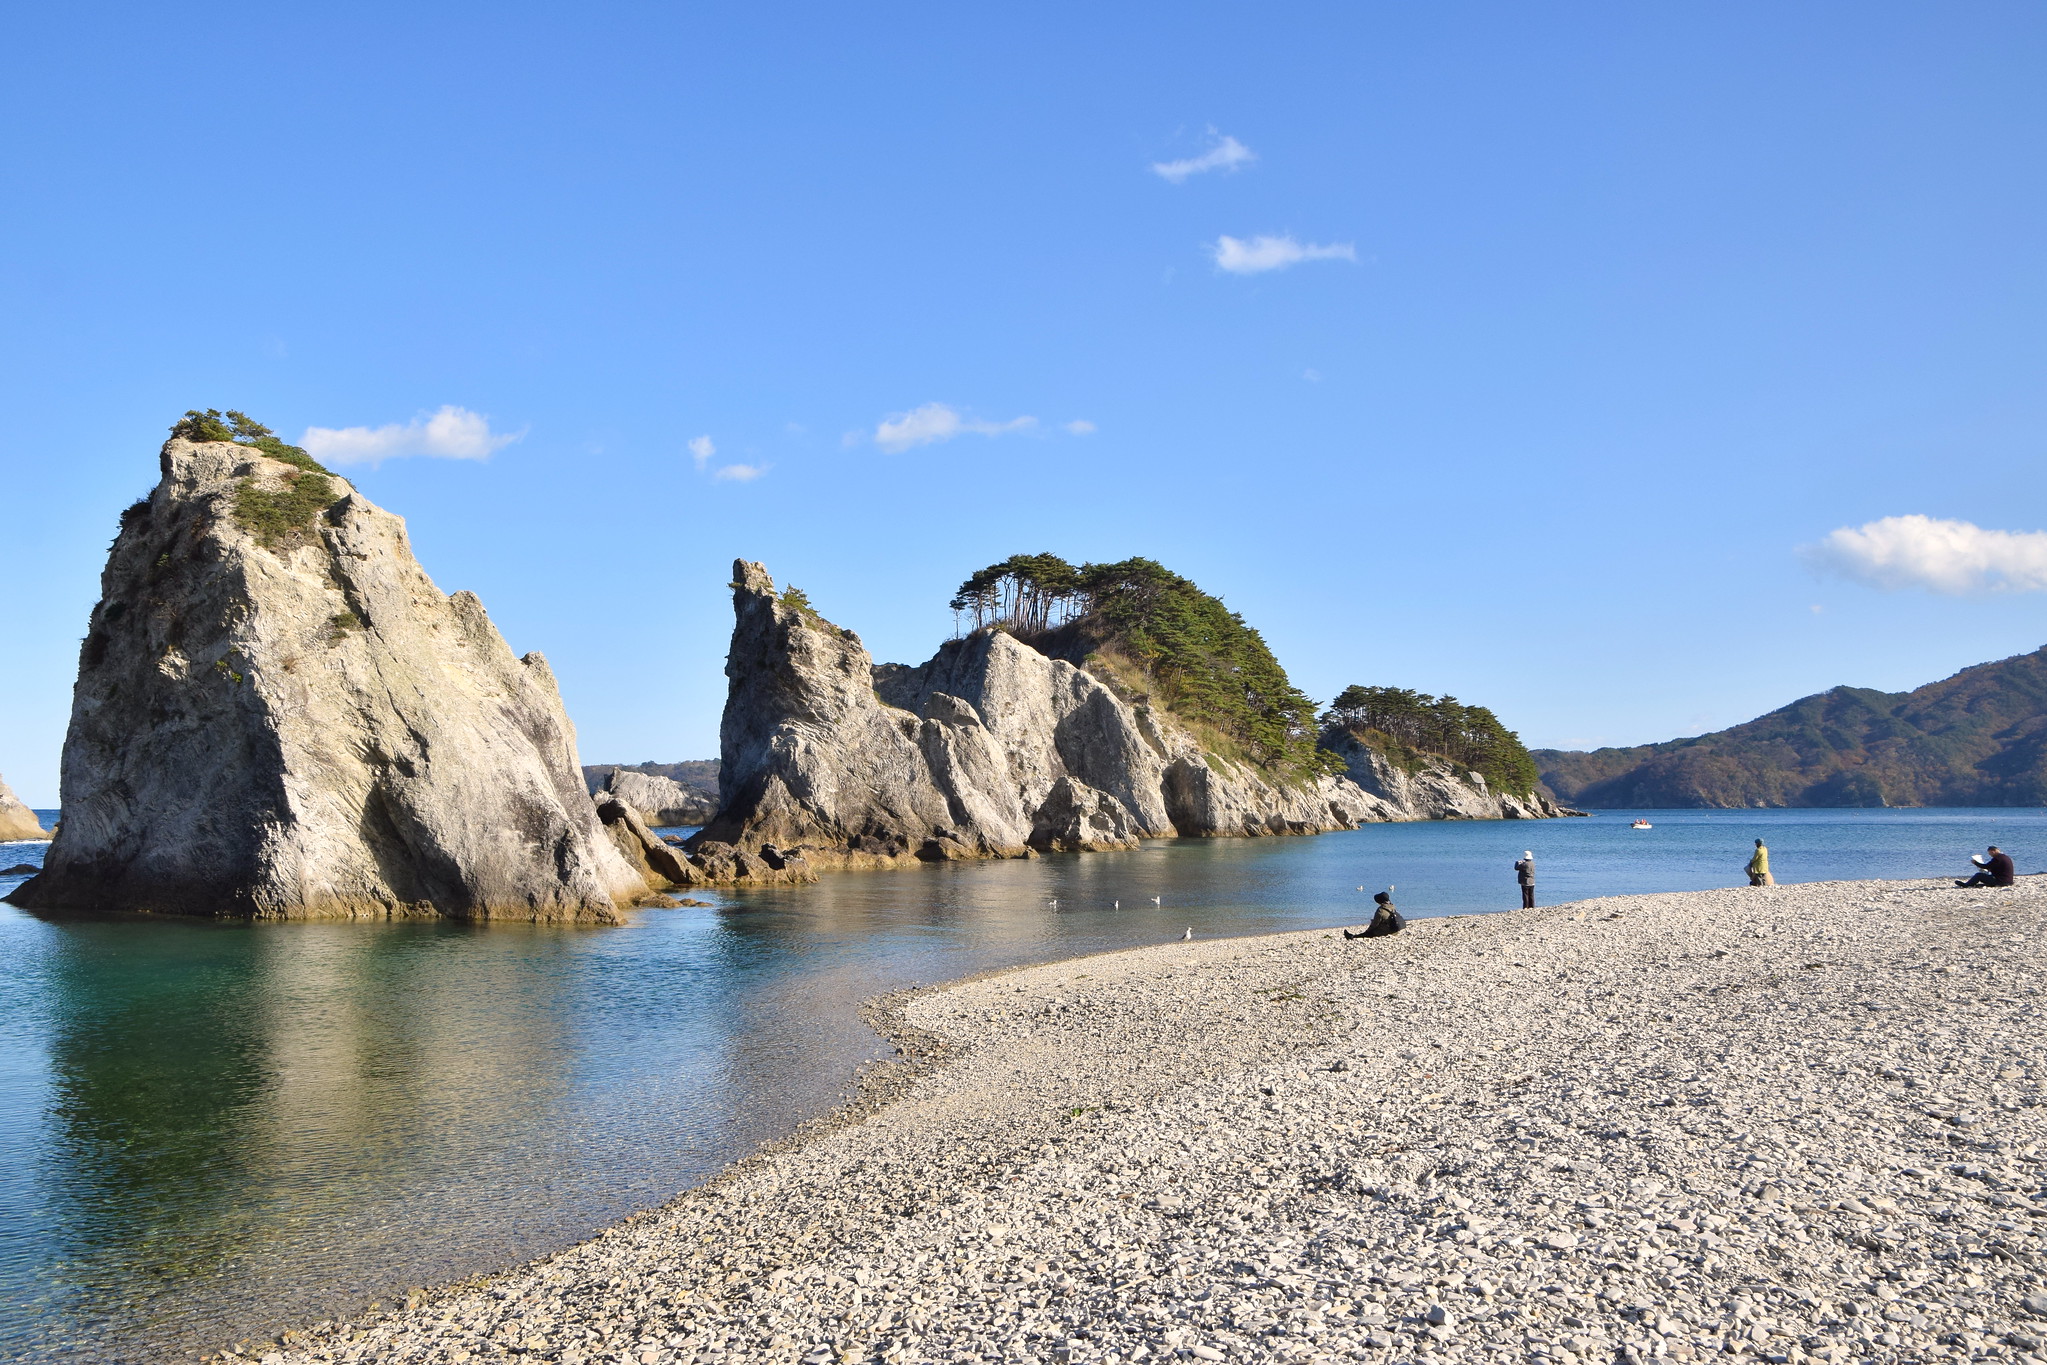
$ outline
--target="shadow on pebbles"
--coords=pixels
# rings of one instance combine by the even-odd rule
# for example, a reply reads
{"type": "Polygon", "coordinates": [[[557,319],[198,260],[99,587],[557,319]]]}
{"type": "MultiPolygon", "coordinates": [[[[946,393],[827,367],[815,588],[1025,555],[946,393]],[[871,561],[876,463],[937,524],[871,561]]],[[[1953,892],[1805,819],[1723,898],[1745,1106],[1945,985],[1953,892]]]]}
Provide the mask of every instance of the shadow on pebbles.
{"type": "Polygon", "coordinates": [[[1836,883],[1605,899],[1528,912],[1422,921],[1397,939],[1350,942],[1323,932],[1160,946],[974,979],[878,1006],[907,1061],[871,1078],[863,1102],[734,1167],[713,1183],[521,1270],[438,1291],[387,1317],[318,1326],[251,1355],[266,1362],[612,1362],[875,1361],[1622,1361],[1732,1354],[1772,1361],[2047,1360],[2042,1134],[2039,957],[2047,884],[1962,892],[1945,883],[1836,883]]]}

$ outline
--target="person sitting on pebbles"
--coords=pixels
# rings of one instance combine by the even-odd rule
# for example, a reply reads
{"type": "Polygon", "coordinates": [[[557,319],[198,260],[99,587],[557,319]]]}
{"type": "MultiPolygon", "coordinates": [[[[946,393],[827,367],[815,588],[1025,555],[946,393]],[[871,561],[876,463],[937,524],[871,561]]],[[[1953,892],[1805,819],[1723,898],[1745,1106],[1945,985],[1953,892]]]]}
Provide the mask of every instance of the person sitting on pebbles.
{"type": "Polygon", "coordinates": [[[1405,921],[1393,903],[1390,893],[1383,891],[1375,894],[1376,911],[1372,922],[1362,932],[1353,932],[1346,928],[1343,932],[1346,940],[1387,936],[1398,933],[1405,928],[1405,921]]]}
{"type": "Polygon", "coordinates": [[[2015,867],[2012,858],[2000,850],[1998,846],[1992,845],[1987,849],[1988,856],[1977,855],[1972,858],[1979,868],[1970,879],[1955,882],[1956,887],[1971,887],[1990,886],[2009,887],[2014,885],[2015,867]]]}

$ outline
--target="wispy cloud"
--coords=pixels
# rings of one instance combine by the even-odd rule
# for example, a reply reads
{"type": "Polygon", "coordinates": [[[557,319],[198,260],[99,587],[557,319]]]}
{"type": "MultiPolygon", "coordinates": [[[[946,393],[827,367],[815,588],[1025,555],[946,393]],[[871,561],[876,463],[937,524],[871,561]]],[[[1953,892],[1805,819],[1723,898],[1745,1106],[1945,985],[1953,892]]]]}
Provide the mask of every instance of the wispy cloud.
{"type": "Polygon", "coordinates": [[[446,405],[430,416],[415,418],[411,423],[339,428],[309,427],[301,438],[302,446],[321,462],[340,465],[363,464],[374,466],[389,458],[415,455],[440,458],[482,460],[523,436],[524,432],[492,433],[487,417],[458,406],[446,405]]]}
{"type": "Polygon", "coordinates": [[[1154,173],[1172,183],[1182,183],[1191,176],[1217,170],[1233,172],[1256,159],[1256,154],[1232,136],[1223,135],[1218,143],[1208,151],[1196,157],[1153,164],[1151,168],[1154,173]]]}
{"type": "Polygon", "coordinates": [[[966,417],[944,403],[932,402],[906,412],[892,414],[879,421],[873,436],[876,445],[891,453],[899,453],[917,446],[945,442],[965,434],[995,436],[1031,430],[1037,426],[1037,418],[1024,415],[1001,423],[966,417]]]}
{"type": "Polygon", "coordinates": [[[1321,244],[1303,243],[1288,235],[1262,235],[1246,240],[1224,235],[1219,237],[1212,250],[1216,265],[1226,272],[1249,275],[1289,267],[1302,262],[1320,260],[1344,260],[1356,263],[1355,247],[1348,243],[1321,244]]]}
{"type": "Polygon", "coordinates": [[[1078,436],[1092,434],[1097,430],[1096,424],[1085,419],[1076,419],[1065,424],[1065,428],[1070,434],[1078,436]]]}
{"type": "Polygon", "coordinates": [[[1838,528],[1814,545],[1802,547],[1800,553],[1815,570],[1831,572],[1887,590],[1917,587],[1945,595],[2047,590],[2047,531],[2016,532],[1984,529],[1969,522],[1915,514],[1882,518],[1855,528],[1838,528]]]}
{"type": "Polygon", "coordinates": [[[763,476],[771,467],[765,464],[735,463],[709,469],[709,462],[716,456],[716,447],[711,436],[707,434],[690,439],[686,444],[698,473],[706,473],[715,481],[750,482],[763,476]]]}

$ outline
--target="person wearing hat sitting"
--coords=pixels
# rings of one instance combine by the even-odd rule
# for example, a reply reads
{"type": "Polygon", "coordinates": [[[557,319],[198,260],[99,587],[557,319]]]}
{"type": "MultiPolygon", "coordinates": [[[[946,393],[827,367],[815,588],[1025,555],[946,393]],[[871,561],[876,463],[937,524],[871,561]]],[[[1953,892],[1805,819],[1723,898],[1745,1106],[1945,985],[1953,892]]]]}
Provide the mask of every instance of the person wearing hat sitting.
{"type": "Polygon", "coordinates": [[[2015,867],[2012,858],[1994,845],[1988,847],[1988,856],[1975,855],[1971,858],[1979,868],[1971,878],[1954,883],[1958,887],[2000,886],[2007,887],[2014,885],[2015,867]]]}
{"type": "Polygon", "coordinates": [[[1405,921],[1394,905],[1389,892],[1375,893],[1376,912],[1373,919],[1366,929],[1361,932],[1343,931],[1345,939],[1355,939],[1388,936],[1402,931],[1405,927],[1405,921]]]}

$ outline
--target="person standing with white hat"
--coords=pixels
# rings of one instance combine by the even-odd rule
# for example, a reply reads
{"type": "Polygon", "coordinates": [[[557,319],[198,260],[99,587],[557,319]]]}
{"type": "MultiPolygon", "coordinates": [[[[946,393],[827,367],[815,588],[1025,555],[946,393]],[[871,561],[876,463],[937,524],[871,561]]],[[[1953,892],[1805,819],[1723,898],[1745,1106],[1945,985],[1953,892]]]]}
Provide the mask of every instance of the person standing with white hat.
{"type": "Polygon", "coordinates": [[[1524,851],[1522,859],[1513,864],[1521,891],[1522,901],[1522,908],[1535,908],[1535,863],[1532,851],[1524,851]]]}

